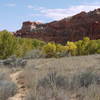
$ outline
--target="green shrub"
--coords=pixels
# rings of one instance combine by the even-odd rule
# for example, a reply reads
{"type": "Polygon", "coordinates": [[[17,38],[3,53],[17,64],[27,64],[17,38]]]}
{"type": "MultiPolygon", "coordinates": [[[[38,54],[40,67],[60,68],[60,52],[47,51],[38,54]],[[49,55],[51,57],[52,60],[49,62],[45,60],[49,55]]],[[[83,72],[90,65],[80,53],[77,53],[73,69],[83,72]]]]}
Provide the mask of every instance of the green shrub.
{"type": "Polygon", "coordinates": [[[1,32],[0,33],[0,59],[4,59],[10,56],[15,54],[16,50],[16,46],[17,46],[15,37],[9,32],[5,30],[1,32]]]}
{"type": "Polygon", "coordinates": [[[16,54],[19,58],[20,57],[24,56],[27,52],[32,50],[33,49],[32,40],[33,39],[21,38],[16,38],[17,47],[16,50],[16,54]]]}
{"type": "Polygon", "coordinates": [[[100,39],[98,40],[96,40],[97,46],[97,51],[96,51],[99,55],[100,53],[100,39]]]}
{"type": "Polygon", "coordinates": [[[34,50],[32,49],[36,49],[43,46],[45,43],[45,42],[39,40],[26,38],[20,38],[16,37],[9,32],[5,30],[3,31],[1,31],[0,34],[0,59],[5,59],[13,55],[16,55],[18,57],[22,57],[23,56],[28,52],[34,50]]]}
{"type": "Polygon", "coordinates": [[[46,44],[43,48],[43,51],[46,55],[48,57],[54,57],[56,54],[56,47],[55,43],[50,43],[46,44]]]}
{"type": "Polygon", "coordinates": [[[33,39],[32,42],[32,44],[35,49],[43,47],[46,43],[43,41],[35,39],[33,39]]]}
{"type": "Polygon", "coordinates": [[[76,41],[75,43],[77,47],[76,51],[76,55],[86,55],[93,54],[100,53],[100,40],[90,40],[88,37],[84,37],[86,38],[83,38],[83,40],[76,41]]]}
{"type": "Polygon", "coordinates": [[[76,42],[75,42],[77,46],[76,55],[83,55],[88,54],[88,48],[90,41],[90,39],[86,37],[84,38],[82,39],[84,40],[80,40],[76,42]]]}
{"type": "Polygon", "coordinates": [[[96,40],[91,40],[87,48],[87,54],[93,54],[97,53],[98,48],[98,44],[96,40]]]}
{"type": "MultiPolygon", "coordinates": [[[[39,50],[42,54],[39,55],[42,56],[42,55],[47,57],[62,57],[70,54],[70,55],[74,56],[81,55],[97,54],[100,54],[100,40],[91,40],[87,37],[84,37],[83,40],[75,41],[77,42],[72,42],[68,41],[66,45],[63,45],[54,43],[50,43],[50,42],[46,44],[46,43],[40,40],[35,39],[23,38],[16,37],[9,32],[5,30],[0,32],[0,59],[5,59],[9,57],[14,55],[18,57],[23,57],[28,54],[30,54],[29,52],[33,53],[31,52],[34,50],[39,50]]],[[[35,58],[34,54],[33,55],[35,58]]]]}

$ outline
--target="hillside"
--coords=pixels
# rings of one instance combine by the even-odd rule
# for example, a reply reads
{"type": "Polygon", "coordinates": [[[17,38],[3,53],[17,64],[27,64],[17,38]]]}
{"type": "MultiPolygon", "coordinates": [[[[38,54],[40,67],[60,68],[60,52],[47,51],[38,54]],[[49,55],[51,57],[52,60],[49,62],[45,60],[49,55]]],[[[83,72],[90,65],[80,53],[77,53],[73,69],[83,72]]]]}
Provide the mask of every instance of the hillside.
{"type": "Polygon", "coordinates": [[[100,8],[93,11],[87,12],[82,12],[69,18],[65,18],[59,21],[54,21],[49,23],[43,24],[45,23],[36,22],[32,22],[28,21],[23,23],[22,28],[16,32],[15,33],[16,36],[24,37],[35,38],[46,41],[46,42],[51,41],[53,41],[57,43],[66,43],[66,41],[74,41],[79,40],[86,36],[90,37],[92,39],[100,39],[100,8]]]}

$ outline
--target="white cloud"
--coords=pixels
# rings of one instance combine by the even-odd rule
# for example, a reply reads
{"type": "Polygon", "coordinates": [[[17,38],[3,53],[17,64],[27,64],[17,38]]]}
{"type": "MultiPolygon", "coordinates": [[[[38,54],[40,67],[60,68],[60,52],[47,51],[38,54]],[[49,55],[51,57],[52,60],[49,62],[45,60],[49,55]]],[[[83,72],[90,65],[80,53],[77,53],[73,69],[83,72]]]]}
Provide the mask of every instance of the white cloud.
{"type": "Polygon", "coordinates": [[[74,6],[69,8],[63,9],[44,9],[40,10],[41,14],[47,17],[57,20],[62,19],[62,18],[71,16],[78,13],[82,11],[86,11],[87,12],[91,10],[93,10],[100,7],[100,5],[80,5],[78,6],[74,6]]]}
{"type": "Polygon", "coordinates": [[[42,7],[36,7],[32,5],[27,5],[27,8],[29,9],[38,10],[42,10],[46,8],[42,7]]]}
{"type": "Polygon", "coordinates": [[[34,10],[36,10],[40,13],[38,14],[33,14],[33,16],[37,15],[35,16],[40,16],[50,18],[54,20],[58,20],[63,18],[71,16],[81,12],[82,11],[86,11],[87,12],[91,10],[93,10],[100,7],[100,3],[96,4],[92,4],[82,5],[72,6],[68,8],[62,9],[50,9],[42,7],[38,7],[38,8],[31,6],[33,5],[28,6],[28,8],[30,8],[34,10]]]}
{"type": "Polygon", "coordinates": [[[32,5],[28,5],[27,8],[32,9],[34,8],[32,5]]]}
{"type": "Polygon", "coordinates": [[[5,5],[8,7],[15,7],[17,5],[14,3],[9,3],[5,5]]]}

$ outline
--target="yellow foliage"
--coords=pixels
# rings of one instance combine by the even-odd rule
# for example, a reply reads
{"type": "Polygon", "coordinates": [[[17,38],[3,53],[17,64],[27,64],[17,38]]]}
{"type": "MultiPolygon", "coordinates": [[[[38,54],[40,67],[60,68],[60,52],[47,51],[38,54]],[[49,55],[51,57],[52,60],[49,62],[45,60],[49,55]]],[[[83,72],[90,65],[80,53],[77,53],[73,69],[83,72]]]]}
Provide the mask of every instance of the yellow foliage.
{"type": "Polygon", "coordinates": [[[84,37],[83,40],[85,42],[89,42],[90,40],[90,38],[88,37],[84,37]]]}
{"type": "Polygon", "coordinates": [[[74,55],[83,55],[92,54],[99,53],[100,55],[100,40],[91,40],[87,37],[84,37],[83,40],[81,40],[74,42],[70,42],[68,41],[66,45],[51,43],[47,43],[47,44],[44,42],[39,40],[26,38],[20,38],[13,36],[10,32],[6,31],[1,31],[0,34],[0,59],[5,59],[13,55],[15,55],[19,57],[25,56],[24,55],[28,52],[29,52],[33,49],[37,49],[37,48],[44,51],[42,52],[48,57],[61,57],[69,54],[74,55]]]}
{"type": "Polygon", "coordinates": [[[56,47],[55,43],[50,43],[46,44],[44,47],[43,45],[43,49],[44,53],[48,55],[48,56],[52,56],[55,55],[56,51],[56,47]]]}
{"type": "Polygon", "coordinates": [[[68,51],[72,51],[76,49],[77,49],[77,47],[75,43],[73,42],[67,42],[66,48],[68,51]]]}
{"type": "Polygon", "coordinates": [[[60,45],[62,44],[57,44],[56,47],[56,52],[62,52],[67,51],[67,50],[66,46],[60,45]]]}

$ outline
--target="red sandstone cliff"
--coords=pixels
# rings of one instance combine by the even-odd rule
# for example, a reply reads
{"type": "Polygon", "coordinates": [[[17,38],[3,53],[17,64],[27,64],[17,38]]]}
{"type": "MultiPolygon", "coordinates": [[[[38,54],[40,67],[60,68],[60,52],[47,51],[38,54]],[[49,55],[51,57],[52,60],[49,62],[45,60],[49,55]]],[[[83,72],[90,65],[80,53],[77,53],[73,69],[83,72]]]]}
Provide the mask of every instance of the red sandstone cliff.
{"type": "Polygon", "coordinates": [[[49,42],[47,41],[53,41],[57,43],[66,43],[66,41],[74,41],[79,40],[86,36],[90,37],[92,39],[100,39],[100,9],[96,9],[96,10],[88,12],[89,13],[83,12],[82,12],[76,15],[69,18],[66,18],[59,21],[56,21],[44,24],[43,23],[35,22],[24,22],[22,28],[15,33],[16,36],[24,37],[35,38],[49,42]]]}

